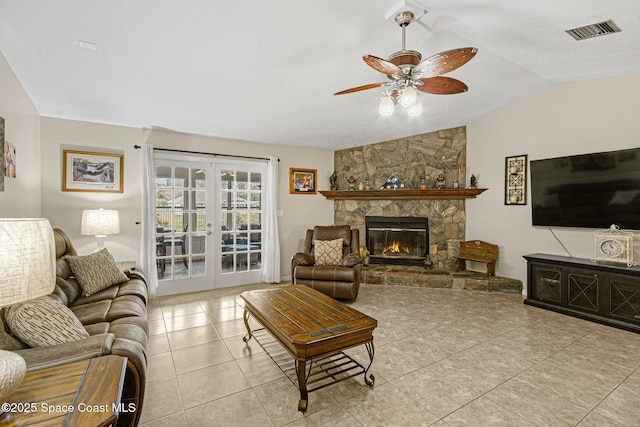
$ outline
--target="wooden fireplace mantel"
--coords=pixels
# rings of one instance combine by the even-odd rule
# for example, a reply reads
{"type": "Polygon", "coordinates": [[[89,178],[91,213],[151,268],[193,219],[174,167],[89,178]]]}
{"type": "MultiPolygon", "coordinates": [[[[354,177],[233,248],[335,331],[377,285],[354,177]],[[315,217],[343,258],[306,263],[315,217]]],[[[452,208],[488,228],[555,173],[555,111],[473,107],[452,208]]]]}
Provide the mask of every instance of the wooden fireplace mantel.
{"type": "Polygon", "coordinates": [[[333,200],[405,200],[428,199],[459,199],[476,198],[478,195],[487,190],[486,188],[467,188],[449,189],[429,189],[425,190],[407,189],[399,189],[393,190],[389,189],[381,190],[330,190],[318,191],[328,199],[333,200]]]}

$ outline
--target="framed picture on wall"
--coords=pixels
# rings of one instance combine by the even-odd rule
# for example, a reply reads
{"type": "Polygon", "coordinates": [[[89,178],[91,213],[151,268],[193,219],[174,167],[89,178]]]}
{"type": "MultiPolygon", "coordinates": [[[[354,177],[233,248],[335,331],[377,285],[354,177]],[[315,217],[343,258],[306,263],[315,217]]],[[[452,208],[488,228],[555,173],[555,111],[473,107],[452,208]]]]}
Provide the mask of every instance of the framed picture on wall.
{"type": "Polygon", "coordinates": [[[290,194],[317,194],[317,170],[313,169],[291,168],[289,174],[290,194]]]}
{"type": "Polygon", "coordinates": [[[527,197],[526,193],[527,187],[527,155],[520,155],[518,156],[506,157],[505,164],[505,205],[526,205],[527,201],[527,197]]]}
{"type": "Polygon", "coordinates": [[[120,154],[67,150],[63,150],[62,181],[62,191],[89,192],[100,192],[123,193],[123,166],[124,156],[120,154]]]}

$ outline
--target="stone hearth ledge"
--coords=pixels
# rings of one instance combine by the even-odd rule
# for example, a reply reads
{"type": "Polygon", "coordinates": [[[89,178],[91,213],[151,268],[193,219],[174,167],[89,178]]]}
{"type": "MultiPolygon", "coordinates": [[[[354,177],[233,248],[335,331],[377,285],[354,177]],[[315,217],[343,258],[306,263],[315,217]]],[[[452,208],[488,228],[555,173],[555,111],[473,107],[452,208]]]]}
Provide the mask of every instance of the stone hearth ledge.
{"type": "Polygon", "coordinates": [[[386,265],[370,265],[363,268],[361,282],[371,284],[408,286],[462,290],[509,293],[522,293],[523,286],[522,281],[505,277],[493,276],[486,277],[485,273],[470,271],[455,272],[454,270],[438,269],[426,269],[420,266],[386,265]]]}

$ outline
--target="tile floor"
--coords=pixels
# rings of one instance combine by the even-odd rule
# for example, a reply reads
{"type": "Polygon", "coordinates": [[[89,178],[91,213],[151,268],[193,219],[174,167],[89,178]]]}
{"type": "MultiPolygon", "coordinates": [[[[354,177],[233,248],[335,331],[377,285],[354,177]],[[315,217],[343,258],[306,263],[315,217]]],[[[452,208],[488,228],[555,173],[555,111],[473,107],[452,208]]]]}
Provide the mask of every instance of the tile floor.
{"type": "MultiPolygon", "coordinates": [[[[379,324],[375,332],[375,358],[370,372],[377,378],[373,389],[365,386],[360,376],[311,393],[307,415],[297,412],[298,391],[255,342],[243,343],[242,301],[238,296],[241,291],[268,286],[257,285],[159,298],[149,304],[150,331],[148,381],[141,426],[430,426],[640,426],[640,335],[523,305],[521,295],[364,284],[353,307],[377,319],[379,324]]],[[[368,360],[363,348],[350,350],[353,357],[368,360]]]]}

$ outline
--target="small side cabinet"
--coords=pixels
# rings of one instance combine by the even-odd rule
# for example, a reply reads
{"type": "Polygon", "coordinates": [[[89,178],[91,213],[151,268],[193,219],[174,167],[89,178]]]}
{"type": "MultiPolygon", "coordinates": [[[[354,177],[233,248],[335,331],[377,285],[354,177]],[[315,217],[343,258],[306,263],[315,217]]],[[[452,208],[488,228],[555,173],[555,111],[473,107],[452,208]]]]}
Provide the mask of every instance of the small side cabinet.
{"type": "Polygon", "coordinates": [[[527,261],[527,297],[523,303],[530,305],[585,319],[635,332],[640,334],[640,268],[617,264],[597,262],[588,259],[567,257],[537,253],[523,256],[527,261]]]}

